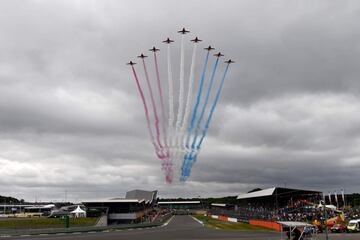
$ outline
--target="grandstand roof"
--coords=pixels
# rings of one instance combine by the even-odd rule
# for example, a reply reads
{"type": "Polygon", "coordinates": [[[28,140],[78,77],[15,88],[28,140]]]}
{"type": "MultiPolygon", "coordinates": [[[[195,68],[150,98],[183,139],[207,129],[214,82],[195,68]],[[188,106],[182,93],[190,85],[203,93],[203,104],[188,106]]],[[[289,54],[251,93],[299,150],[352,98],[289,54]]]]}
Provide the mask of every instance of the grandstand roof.
{"type": "Polygon", "coordinates": [[[143,203],[147,204],[152,203],[156,201],[157,191],[158,190],[152,191],[148,191],[135,189],[137,190],[127,191],[126,194],[125,198],[117,197],[109,199],[101,199],[89,200],[83,201],[84,204],[105,203],[109,204],[110,203],[119,203],[117,204],[124,203],[124,204],[131,203],[143,203]]]}
{"type": "Polygon", "coordinates": [[[145,200],[131,199],[102,199],[98,200],[91,200],[85,201],[82,203],[140,203],[144,201],[145,200]]]}
{"type": "Polygon", "coordinates": [[[226,205],[228,204],[218,203],[211,203],[211,206],[224,207],[228,206],[226,205]]]}
{"type": "Polygon", "coordinates": [[[321,194],[321,192],[309,190],[296,189],[286,188],[277,187],[273,187],[271,188],[270,188],[253,192],[244,194],[238,196],[237,199],[245,199],[254,198],[271,196],[277,194],[290,194],[294,193],[307,194],[321,194]]]}
{"type": "Polygon", "coordinates": [[[34,205],[26,207],[24,208],[27,209],[50,209],[55,207],[55,205],[53,204],[48,204],[46,205],[34,205]]]}
{"type": "Polygon", "coordinates": [[[238,196],[237,199],[243,199],[250,198],[261,197],[274,195],[273,194],[276,188],[274,187],[272,188],[270,188],[254,192],[243,194],[238,196]]]}
{"type": "Polygon", "coordinates": [[[198,201],[170,201],[166,202],[166,201],[164,202],[158,202],[159,205],[174,204],[199,204],[202,202],[198,201]]]}
{"type": "Polygon", "coordinates": [[[156,201],[155,200],[157,196],[157,190],[153,191],[148,191],[136,189],[137,190],[134,190],[126,192],[126,194],[125,198],[128,199],[132,199],[145,200],[145,201],[150,203],[154,201],[156,201]]]}

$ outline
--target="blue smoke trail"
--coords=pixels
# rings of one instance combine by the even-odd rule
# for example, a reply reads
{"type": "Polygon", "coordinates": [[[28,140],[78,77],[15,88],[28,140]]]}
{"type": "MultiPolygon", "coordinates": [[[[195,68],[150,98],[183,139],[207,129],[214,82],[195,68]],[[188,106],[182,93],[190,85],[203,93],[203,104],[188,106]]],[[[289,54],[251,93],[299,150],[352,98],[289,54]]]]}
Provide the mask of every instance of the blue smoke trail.
{"type": "Polygon", "coordinates": [[[189,146],[191,133],[195,125],[195,120],[197,115],[197,111],[200,103],[202,92],[203,86],[207,68],[210,51],[208,51],[206,56],[204,64],[200,81],[198,90],[196,102],[192,113],[191,121],[190,125],[187,130],[186,147],[188,150],[189,148],[189,146]]]}
{"type": "Polygon", "coordinates": [[[183,181],[189,176],[190,172],[191,165],[194,158],[193,156],[196,155],[196,151],[199,147],[196,143],[197,141],[199,129],[200,129],[202,120],[204,116],[207,105],[209,100],[210,94],[218,64],[219,60],[218,56],[214,64],[207,91],[204,104],[202,108],[200,116],[197,122],[197,126],[195,130],[193,141],[191,147],[191,152],[186,153],[184,157],[183,164],[181,169],[182,173],[180,180],[183,181]]]}
{"type": "Polygon", "coordinates": [[[201,139],[198,144],[197,147],[196,151],[192,151],[192,154],[191,154],[187,156],[188,162],[187,166],[184,166],[183,173],[185,173],[186,174],[182,175],[181,180],[184,181],[189,177],[192,166],[196,161],[197,159],[197,152],[200,148],[203,141],[206,136],[211,120],[217,104],[218,102],[219,97],[222,90],[223,86],[228,70],[230,64],[227,64],[227,65],[222,78],[218,89],[213,103],[207,119],[203,130],[201,139]]]}
{"type": "MultiPolygon", "coordinates": [[[[206,136],[209,126],[211,120],[215,109],[221,92],[223,87],[224,81],[230,64],[227,64],[226,68],[223,75],[222,79],[213,103],[204,127],[204,128],[202,132],[202,136],[200,141],[198,145],[197,146],[197,150],[199,150],[203,141],[206,136]]],[[[196,160],[196,157],[195,158],[196,160]]]]}

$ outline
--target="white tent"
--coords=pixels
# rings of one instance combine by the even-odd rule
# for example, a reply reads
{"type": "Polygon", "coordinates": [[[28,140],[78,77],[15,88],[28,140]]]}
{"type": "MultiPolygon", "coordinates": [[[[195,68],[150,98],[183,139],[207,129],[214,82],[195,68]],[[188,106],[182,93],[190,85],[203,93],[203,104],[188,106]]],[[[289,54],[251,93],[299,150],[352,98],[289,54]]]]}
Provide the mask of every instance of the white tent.
{"type": "Polygon", "coordinates": [[[78,205],[76,209],[75,210],[71,212],[71,215],[76,218],[81,218],[86,217],[86,211],[82,210],[79,205],[78,205]]]}
{"type": "MultiPolygon", "coordinates": [[[[281,239],[285,239],[283,237],[283,233],[284,227],[286,227],[290,230],[289,231],[290,236],[294,231],[297,227],[300,231],[300,239],[309,239],[304,237],[305,229],[308,228],[315,228],[315,226],[314,225],[303,222],[289,221],[278,221],[277,224],[278,222],[281,226],[281,239]]],[[[315,230],[314,233],[316,234],[315,230]]]]}
{"type": "MultiPolygon", "coordinates": [[[[338,208],[336,206],[332,205],[326,205],[324,206],[328,209],[335,210],[338,208]]],[[[324,205],[320,204],[319,203],[318,208],[323,208],[323,206],[324,205]]]]}

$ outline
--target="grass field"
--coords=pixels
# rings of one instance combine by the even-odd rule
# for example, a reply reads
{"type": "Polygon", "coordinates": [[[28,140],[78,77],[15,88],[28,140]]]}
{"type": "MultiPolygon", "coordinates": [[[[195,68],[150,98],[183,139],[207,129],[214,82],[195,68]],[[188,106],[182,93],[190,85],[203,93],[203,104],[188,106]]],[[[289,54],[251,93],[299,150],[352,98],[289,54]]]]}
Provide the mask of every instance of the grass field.
{"type": "MultiPolygon", "coordinates": [[[[2,220],[0,222],[0,229],[34,229],[57,228],[64,228],[65,224],[64,219],[54,218],[35,218],[23,219],[19,218],[17,219],[12,218],[8,219],[2,220]]],[[[75,227],[92,226],[96,224],[97,220],[97,218],[78,218],[74,219],[70,219],[70,227],[75,227]]]]}
{"type": "Polygon", "coordinates": [[[225,230],[245,231],[254,231],[267,232],[272,231],[274,230],[258,226],[254,226],[249,224],[243,223],[237,223],[227,222],[219,220],[213,219],[209,217],[201,215],[196,215],[194,217],[203,222],[206,227],[225,230]]]}

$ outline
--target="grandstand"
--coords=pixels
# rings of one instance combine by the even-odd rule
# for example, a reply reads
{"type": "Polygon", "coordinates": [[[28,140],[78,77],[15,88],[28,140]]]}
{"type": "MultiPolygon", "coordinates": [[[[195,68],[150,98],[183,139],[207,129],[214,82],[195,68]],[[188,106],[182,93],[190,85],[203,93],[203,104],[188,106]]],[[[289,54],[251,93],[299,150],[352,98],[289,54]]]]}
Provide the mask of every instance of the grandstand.
{"type": "Polygon", "coordinates": [[[307,218],[315,218],[315,209],[322,197],[322,193],[318,191],[307,190],[276,187],[265,189],[264,190],[260,189],[244,194],[238,196],[236,205],[228,204],[211,204],[209,214],[216,215],[222,215],[247,221],[251,219],[270,220],[297,220],[307,218]],[[302,212],[305,212],[305,215],[298,215],[302,212]]]}
{"type": "Polygon", "coordinates": [[[309,203],[314,203],[318,204],[322,197],[322,192],[310,190],[297,189],[278,187],[273,187],[266,189],[252,192],[240,195],[237,198],[238,202],[238,206],[243,207],[260,207],[265,208],[270,210],[274,210],[285,207],[288,207],[299,201],[305,201],[309,203]]]}

